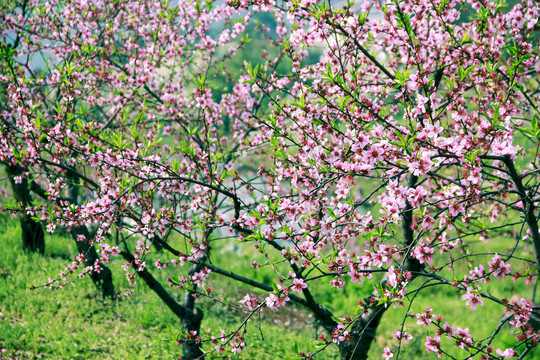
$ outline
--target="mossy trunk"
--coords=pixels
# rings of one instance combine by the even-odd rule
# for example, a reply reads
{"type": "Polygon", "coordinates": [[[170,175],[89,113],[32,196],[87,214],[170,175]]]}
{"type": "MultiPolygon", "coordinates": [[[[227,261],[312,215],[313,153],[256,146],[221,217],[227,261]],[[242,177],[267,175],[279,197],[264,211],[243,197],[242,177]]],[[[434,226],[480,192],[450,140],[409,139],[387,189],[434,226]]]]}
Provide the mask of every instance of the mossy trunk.
{"type": "MultiPolygon", "coordinates": [[[[189,339],[183,343],[183,354],[182,359],[187,360],[204,359],[204,354],[201,348],[200,341],[197,341],[197,337],[200,337],[200,330],[201,324],[204,314],[199,308],[195,307],[195,295],[193,291],[187,291],[185,295],[183,306],[185,310],[185,314],[182,318],[182,324],[183,332],[188,335],[192,332],[196,332],[196,337],[194,338],[190,335],[189,339]]],[[[189,271],[189,275],[192,276],[197,272],[202,271],[202,265],[198,264],[193,264],[189,271]]]]}
{"type": "Polygon", "coordinates": [[[114,295],[114,286],[112,278],[112,273],[109,268],[99,261],[99,257],[94,246],[89,243],[91,237],[88,229],[84,226],[72,228],[70,233],[76,244],[78,252],[84,254],[85,266],[94,266],[97,262],[101,268],[100,272],[93,271],[91,274],[91,278],[96,285],[101,290],[103,297],[107,297],[112,298],[114,295]],[[80,234],[87,240],[82,241],[77,238],[80,234]]]}
{"type": "MultiPolygon", "coordinates": [[[[22,244],[23,250],[31,252],[39,252],[40,254],[44,254],[45,246],[45,241],[43,228],[41,224],[33,220],[29,214],[21,214],[20,221],[22,244]]],[[[32,198],[29,191],[27,179],[22,175],[26,169],[18,165],[7,165],[6,168],[8,177],[11,184],[14,196],[17,202],[23,206],[23,208],[32,204],[32,198]],[[16,180],[15,178],[21,176],[21,178],[16,180]]]]}
{"type": "Polygon", "coordinates": [[[187,309],[186,313],[182,319],[182,329],[185,334],[190,334],[190,332],[196,332],[196,338],[191,337],[183,343],[182,348],[183,351],[182,356],[182,360],[199,360],[204,359],[204,354],[201,348],[200,342],[195,339],[200,336],[200,332],[201,324],[203,317],[203,312],[198,308],[194,308],[191,312],[187,309]]]}
{"type": "Polygon", "coordinates": [[[343,342],[339,344],[340,360],[367,360],[369,350],[375,338],[376,332],[382,318],[386,310],[383,304],[369,309],[362,318],[357,321],[352,327],[350,334],[350,340],[343,342]]]}
{"type": "MultiPolygon", "coordinates": [[[[367,309],[363,316],[354,323],[350,330],[350,339],[339,344],[340,356],[341,360],[367,360],[369,350],[375,338],[377,330],[382,318],[388,307],[381,303],[381,305],[373,305],[367,309]]],[[[402,227],[403,239],[406,245],[410,247],[414,245],[414,235],[412,227],[413,221],[413,208],[408,201],[405,207],[401,213],[402,219],[402,227]]],[[[425,264],[421,264],[417,259],[409,256],[405,262],[402,270],[411,272],[412,276],[411,281],[421,272],[424,270],[425,264]]],[[[410,175],[408,183],[409,187],[413,188],[417,186],[418,176],[410,175]]],[[[378,295],[376,291],[365,303],[370,304],[370,299],[376,299],[378,295]]],[[[386,282],[386,277],[388,273],[382,281],[383,287],[386,282]]]]}
{"type": "MultiPolygon", "coordinates": [[[[100,262],[100,258],[94,246],[90,241],[92,237],[86,226],[79,226],[71,229],[70,233],[76,244],[79,253],[84,254],[85,266],[93,266],[98,264],[101,269],[99,272],[94,271],[90,274],[93,281],[101,290],[103,296],[111,298],[114,296],[114,287],[111,270],[106,266],[100,262]],[[83,240],[79,239],[80,234],[85,239],[83,240]]],[[[78,204],[79,184],[79,179],[75,176],[67,177],[68,181],[69,199],[72,204],[78,204]]]]}
{"type": "MultiPolygon", "coordinates": [[[[137,275],[144,280],[147,285],[164,303],[177,317],[181,321],[183,333],[188,335],[190,331],[196,331],[196,336],[188,339],[183,344],[183,349],[182,360],[200,360],[205,358],[199,342],[195,337],[200,336],[200,328],[203,317],[203,313],[200,309],[195,307],[195,299],[192,292],[187,292],[183,305],[176,301],[159,282],[153,276],[146,268],[141,270],[137,271],[137,275]]],[[[122,251],[120,254],[136,268],[135,257],[130,252],[122,251]]]]}

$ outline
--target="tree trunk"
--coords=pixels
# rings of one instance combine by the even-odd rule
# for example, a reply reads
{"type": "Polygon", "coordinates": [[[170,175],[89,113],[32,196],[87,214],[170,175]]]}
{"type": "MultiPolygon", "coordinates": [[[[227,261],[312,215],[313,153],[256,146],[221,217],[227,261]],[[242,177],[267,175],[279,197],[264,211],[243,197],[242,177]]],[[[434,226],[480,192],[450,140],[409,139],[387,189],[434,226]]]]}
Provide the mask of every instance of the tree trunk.
{"type": "MultiPolygon", "coordinates": [[[[76,244],[79,253],[84,254],[85,264],[87,266],[93,266],[97,263],[101,268],[100,272],[93,271],[90,276],[94,282],[101,290],[104,297],[114,297],[114,286],[112,278],[112,273],[109,268],[99,261],[99,257],[95,248],[90,242],[91,236],[86,226],[79,226],[77,227],[73,227],[70,232],[76,244]],[[79,240],[79,235],[84,236],[84,241],[79,240]]],[[[77,177],[73,176],[68,176],[68,183],[69,199],[72,204],[78,204],[79,182],[77,177]]]]}
{"type": "MultiPolygon", "coordinates": [[[[187,291],[185,295],[184,302],[185,315],[182,319],[182,327],[184,333],[190,335],[190,331],[196,331],[197,337],[200,337],[200,328],[204,313],[200,309],[195,307],[195,299],[193,291],[187,291]]],[[[195,340],[191,335],[188,340],[183,343],[183,354],[182,359],[187,360],[204,359],[204,354],[201,348],[200,342],[195,340]]],[[[191,276],[197,272],[201,271],[203,267],[201,264],[195,264],[190,268],[189,273],[191,276]]]]}
{"type": "MultiPolygon", "coordinates": [[[[343,360],[368,360],[368,353],[372,343],[375,338],[376,332],[382,318],[387,309],[384,304],[379,305],[373,305],[367,309],[363,316],[352,325],[350,332],[350,340],[343,342],[339,344],[340,358],[343,360]]],[[[403,239],[408,248],[414,245],[414,234],[412,229],[413,219],[412,206],[407,202],[402,214],[402,225],[403,239]]],[[[416,259],[409,256],[405,261],[403,266],[403,270],[412,272],[413,274],[411,281],[416,277],[414,274],[423,270],[425,266],[416,259]]],[[[414,175],[410,175],[408,185],[411,188],[416,187],[418,178],[414,175]]],[[[370,299],[374,299],[379,294],[375,293],[365,301],[367,307],[370,303],[370,299]]],[[[386,281],[386,274],[382,281],[383,288],[386,281]]]]}
{"type": "MultiPolygon", "coordinates": [[[[200,341],[196,341],[196,338],[200,336],[200,329],[202,320],[204,315],[202,311],[198,308],[194,308],[191,312],[187,311],[182,319],[182,329],[185,334],[189,335],[191,331],[196,331],[196,337],[194,338],[190,336],[188,340],[183,343],[182,347],[183,351],[182,360],[187,360],[204,359],[204,354],[202,350],[200,345],[200,341]]],[[[191,294],[189,291],[187,295],[191,294]]]]}
{"type": "Polygon", "coordinates": [[[364,360],[368,359],[368,353],[372,343],[375,338],[376,332],[386,308],[382,304],[369,309],[362,318],[357,321],[352,327],[350,334],[351,337],[349,341],[346,341],[339,344],[340,360],[364,360]]]}
{"type": "Polygon", "coordinates": [[[97,262],[101,268],[100,272],[92,271],[91,276],[93,281],[101,290],[104,297],[112,298],[114,295],[114,286],[112,278],[112,273],[109,268],[99,261],[99,257],[94,246],[89,243],[91,236],[86,226],[73,227],[70,232],[76,244],[78,252],[84,254],[85,266],[94,266],[97,262]],[[83,235],[86,240],[84,241],[78,240],[78,235],[83,235]]]}
{"type": "MultiPolygon", "coordinates": [[[[191,331],[197,331],[197,336],[200,336],[200,328],[203,317],[203,312],[198,308],[194,308],[195,298],[191,296],[192,292],[187,292],[184,305],[179,304],[152,275],[147,269],[142,269],[141,271],[137,271],[137,275],[142,278],[145,282],[154,292],[181,321],[184,334],[188,334],[191,331]]],[[[183,351],[182,360],[197,360],[204,359],[204,355],[199,342],[192,338],[183,343],[183,351]]],[[[128,252],[122,251],[120,254],[136,268],[134,256],[128,252]]]]}
{"type": "MultiPolygon", "coordinates": [[[[33,220],[30,215],[24,213],[20,218],[20,222],[23,250],[31,252],[38,252],[44,255],[45,245],[44,232],[41,224],[33,220]]],[[[20,176],[24,173],[26,169],[18,165],[7,165],[6,168],[8,177],[11,184],[14,196],[17,202],[25,208],[33,202],[28,188],[28,182],[26,178],[22,177],[18,184],[15,180],[15,177],[20,176]]]]}
{"type": "Polygon", "coordinates": [[[23,246],[23,250],[31,252],[39,252],[40,254],[44,254],[45,247],[44,232],[41,224],[35,221],[29,215],[25,215],[20,217],[19,222],[20,220],[21,233],[23,246]]]}

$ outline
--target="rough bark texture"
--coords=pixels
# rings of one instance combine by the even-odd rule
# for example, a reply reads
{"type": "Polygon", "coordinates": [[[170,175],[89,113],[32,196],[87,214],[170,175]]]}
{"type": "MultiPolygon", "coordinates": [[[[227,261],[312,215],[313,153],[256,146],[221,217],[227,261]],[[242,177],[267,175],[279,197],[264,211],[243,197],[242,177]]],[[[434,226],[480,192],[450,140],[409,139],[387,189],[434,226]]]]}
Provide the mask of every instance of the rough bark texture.
{"type": "MultiPolygon", "coordinates": [[[[204,315],[201,309],[195,307],[195,301],[194,292],[188,291],[186,293],[184,301],[185,315],[182,319],[182,324],[183,332],[187,334],[191,331],[196,331],[199,336],[200,332],[200,327],[204,315]]],[[[200,344],[192,340],[189,340],[183,343],[183,359],[187,360],[198,359],[204,359],[204,354],[202,351],[200,344]]],[[[189,275],[191,276],[202,270],[203,266],[200,264],[194,264],[189,271],[189,275]]]]}
{"type": "Polygon", "coordinates": [[[375,337],[378,326],[386,309],[383,304],[369,309],[362,318],[359,319],[352,327],[350,332],[351,336],[350,340],[339,344],[340,359],[345,360],[364,360],[368,358],[368,352],[375,337]]]}
{"type": "MultiPolygon", "coordinates": [[[[20,221],[22,240],[22,244],[23,250],[31,252],[38,252],[44,255],[45,245],[44,232],[41,224],[33,220],[30,215],[25,214],[20,216],[20,221]]],[[[18,165],[6,165],[7,174],[9,178],[16,201],[26,207],[32,203],[32,199],[29,192],[27,179],[23,177],[19,183],[15,183],[15,177],[20,176],[25,170],[24,168],[18,165]]]]}
{"type": "MultiPolygon", "coordinates": [[[[203,312],[199,309],[194,307],[194,299],[189,291],[185,301],[189,307],[184,306],[178,303],[152,275],[148,270],[144,269],[140,271],[137,271],[137,275],[144,280],[148,287],[153,290],[182,323],[183,332],[186,333],[193,330],[200,334],[200,328],[203,317],[203,312]],[[191,299],[187,298],[188,294],[191,299]]],[[[189,360],[204,359],[204,354],[199,344],[194,341],[186,341],[183,345],[183,351],[182,360],[189,360]]],[[[136,267],[134,257],[131,253],[123,251],[121,255],[136,267]]]]}
{"type": "MultiPolygon", "coordinates": [[[[85,266],[94,266],[97,262],[101,268],[101,272],[92,272],[91,277],[93,281],[101,290],[104,297],[114,297],[114,286],[112,278],[112,273],[109,268],[99,261],[99,256],[94,246],[89,242],[91,236],[86,226],[78,226],[71,229],[70,233],[76,244],[79,253],[84,254],[85,266]],[[81,234],[87,241],[80,241],[78,238],[81,234]]],[[[74,204],[78,204],[78,194],[79,190],[78,185],[78,179],[75,177],[69,177],[69,201],[74,204]]]]}
{"type": "Polygon", "coordinates": [[[114,287],[111,270],[103,264],[99,262],[99,257],[95,248],[95,247],[86,241],[77,240],[79,235],[83,235],[87,240],[91,237],[88,230],[85,226],[80,227],[75,227],[71,229],[70,233],[73,239],[75,240],[78,252],[84,254],[85,266],[94,266],[97,261],[102,269],[100,272],[92,272],[91,277],[93,281],[101,290],[103,297],[114,297],[114,287]]]}
{"type": "MultiPolygon", "coordinates": [[[[382,318],[388,308],[383,305],[370,307],[361,318],[355,322],[350,331],[350,340],[339,344],[340,359],[345,360],[367,360],[369,350],[375,338],[376,332],[382,318]]],[[[425,267],[419,261],[413,258],[408,258],[403,267],[404,271],[409,271],[413,273],[412,279],[416,277],[414,274],[422,271],[425,267]]],[[[375,298],[372,296],[365,301],[368,305],[370,299],[375,298]]],[[[382,279],[383,286],[387,279],[382,279]]]]}
{"type": "MultiPolygon", "coordinates": [[[[204,315],[202,311],[198,308],[194,308],[193,311],[186,311],[185,315],[182,319],[182,326],[183,332],[187,334],[191,331],[196,331],[199,336],[200,330],[202,320],[204,315]]],[[[183,343],[183,350],[182,359],[187,360],[204,359],[204,354],[201,348],[200,343],[192,340],[189,340],[183,343]]]]}
{"type": "Polygon", "coordinates": [[[518,174],[513,161],[511,160],[510,156],[506,155],[503,160],[507,167],[510,175],[520,196],[522,202],[526,209],[525,214],[526,221],[531,231],[531,236],[535,250],[537,267],[540,272],[540,232],[537,219],[535,213],[535,202],[529,195],[522,181],[522,177],[518,174]]]}
{"type": "MultiPolygon", "coordinates": [[[[368,353],[372,343],[375,338],[376,332],[382,318],[388,308],[383,305],[373,305],[367,309],[363,316],[356,321],[352,326],[350,332],[350,340],[339,343],[340,358],[343,360],[368,360],[368,353]]],[[[414,246],[414,233],[411,227],[413,222],[413,207],[407,202],[402,214],[402,230],[404,243],[409,247],[414,246]]],[[[420,272],[424,267],[414,258],[408,257],[403,264],[403,271],[420,272]]],[[[408,187],[415,188],[418,179],[417,176],[410,175],[408,187]]],[[[375,293],[364,302],[369,305],[371,299],[375,299],[376,293],[375,293]]],[[[386,282],[386,275],[382,281],[383,287],[386,282]]]]}

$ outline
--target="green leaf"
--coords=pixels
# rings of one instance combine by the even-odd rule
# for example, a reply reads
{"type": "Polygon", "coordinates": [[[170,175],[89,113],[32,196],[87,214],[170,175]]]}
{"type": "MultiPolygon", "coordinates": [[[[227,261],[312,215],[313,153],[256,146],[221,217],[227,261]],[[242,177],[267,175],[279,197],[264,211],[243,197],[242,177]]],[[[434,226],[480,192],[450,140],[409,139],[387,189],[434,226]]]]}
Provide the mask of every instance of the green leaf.
{"type": "Polygon", "coordinates": [[[466,81],[468,76],[476,66],[476,64],[473,65],[465,69],[461,66],[460,65],[458,71],[461,81],[466,81]]]}
{"type": "Polygon", "coordinates": [[[286,234],[290,235],[292,232],[292,230],[286,225],[283,226],[279,229],[277,230],[281,231],[286,234]]]}
{"type": "Polygon", "coordinates": [[[259,70],[259,64],[258,64],[253,68],[251,63],[250,61],[247,65],[247,69],[246,70],[249,76],[250,76],[250,80],[247,80],[246,83],[252,83],[256,80],[259,70]]]}
{"type": "Polygon", "coordinates": [[[538,116],[535,114],[533,117],[532,121],[531,119],[531,124],[532,128],[535,133],[538,133],[539,128],[538,125],[538,116]]]}
{"type": "Polygon", "coordinates": [[[497,126],[498,124],[499,117],[500,113],[500,109],[501,103],[498,103],[495,107],[494,111],[493,116],[492,126],[497,126]]]}
{"type": "Polygon", "coordinates": [[[327,208],[327,211],[332,218],[336,219],[337,217],[337,216],[332,208],[327,208]]]}
{"type": "Polygon", "coordinates": [[[204,88],[205,83],[206,81],[205,74],[201,74],[196,77],[195,76],[195,80],[197,87],[201,89],[204,88]]]}

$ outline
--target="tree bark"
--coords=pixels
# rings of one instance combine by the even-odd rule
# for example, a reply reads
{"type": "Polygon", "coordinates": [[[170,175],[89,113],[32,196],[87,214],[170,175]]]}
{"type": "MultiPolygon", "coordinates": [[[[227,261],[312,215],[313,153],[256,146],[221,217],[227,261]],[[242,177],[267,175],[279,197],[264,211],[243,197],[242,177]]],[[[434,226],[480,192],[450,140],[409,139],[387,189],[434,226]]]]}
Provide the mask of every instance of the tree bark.
{"type": "MultiPolygon", "coordinates": [[[[93,281],[101,290],[103,296],[112,298],[114,295],[114,287],[111,270],[101,262],[94,246],[90,243],[91,235],[86,226],[79,226],[71,228],[70,233],[76,244],[79,253],[84,254],[85,264],[87,266],[93,266],[97,264],[101,267],[101,271],[98,272],[94,271],[90,274],[93,281]],[[85,240],[79,240],[79,235],[83,235],[85,240]]],[[[68,183],[69,201],[73,204],[78,204],[79,186],[78,188],[79,178],[75,176],[67,176],[68,183]]]]}
{"type": "MultiPolygon", "coordinates": [[[[30,215],[25,213],[20,216],[20,224],[23,250],[31,252],[38,252],[44,255],[45,245],[44,232],[41,224],[33,220],[30,215]]],[[[24,173],[26,169],[18,165],[7,165],[6,167],[7,173],[16,201],[24,207],[22,208],[29,206],[32,202],[32,198],[29,192],[28,181],[25,177],[22,177],[20,182],[15,182],[15,177],[20,176],[24,173]]]]}
{"type": "MultiPolygon", "coordinates": [[[[384,304],[378,305],[369,305],[371,299],[374,299],[378,295],[375,293],[365,301],[367,309],[363,315],[352,326],[350,332],[350,339],[339,344],[340,360],[367,360],[369,350],[375,338],[377,329],[387,308],[384,304]]],[[[401,214],[402,216],[402,230],[404,243],[410,248],[414,243],[414,233],[411,227],[413,223],[413,207],[407,202],[405,207],[401,214]]],[[[417,272],[421,271],[424,267],[418,260],[409,256],[405,261],[403,265],[403,271],[417,272]]],[[[410,188],[414,188],[417,184],[418,176],[410,175],[408,184],[410,188]]],[[[383,287],[386,282],[386,274],[382,281],[383,287]]]]}
{"type": "MultiPolygon", "coordinates": [[[[192,331],[196,331],[198,337],[200,335],[200,331],[202,320],[204,315],[201,309],[195,307],[192,311],[188,309],[185,315],[182,319],[182,328],[184,333],[188,334],[192,331]]],[[[187,360],[204,359],[204,353],[201,348],[200,342],[190,337],[191,338],[184,342],[182,346],[183,352],[182,359],[187,360]]],[[[186,295],[189,295],[189,291],[186,295]]]]}
{"type": "Polygon", "coordinates": [[[535,213],[535,203],[522,182],[522,176],[519,175],[512,160],[509,155],[505,155],[503,161],[507,167],[512,180],[514,183],[519,194],[524,207],[525,207],[525,213],[524,213],[526,221],[530,229],[532,241],[535,251],[537,268],[540,272],[540,231],[535,213]]]}
{"type": "Polygon", "coordinates": [[[340,360],[366,360],[368,357],[368,353],[372,343],[375,338],[376,332],[386,308],[382,305],[380,305],[372,308],[368,309],[364,316],[359,319],[352,327],[350,333],[350,340],[339,344],[340,360]]]}
{"type": "MultiPolygon", "coordinates": [[[[167,306],[177,317],[181,321],[183,332],[187,334],[190,331],[197,331],[197,335],[200,336],[200,328],[203,317],[203,312],[198,308],[193,307],[195,302],[191,292],[187,293],[184,305],[179,304],[152,275],[148,270],[144,269],[140,271],[137,271],[137,275],[144,280],[148,287],[154,291],[167,306]],[[188,296],[192,297],[189,300],[188,296]]],[[[204,354],[199,343],[193,339],[189,339],[183,343],[183,351],[182,360],[197,360],[204,359],[204,354]]],[[[122,250],[121,255],[136,268],[135,259],[131,253],[122,250]]]]}
{"type": "Polygon", "coordinates": [[[101,268],[100,272],[92,271],[91,278],[99,289],[100,287],[103,297],[113,298],[114,294],[114,286],[112,278],[112,273],[109,268],[99,261],[99,257],[94,246],[89,243],[91,236],[86,226],[79,226],[71,229],[70,233],[76,244],[78,252],[84,254],[85,266],[93,266],[97,263],[101,268]],[[84,241],[78,240],[78,235],[83,235],[86,240],[84,241]]]}
{"type": "MultiPolygon", "coordinates": [[[[350,340],[343,342],[339,344],[340,360],[367,360],[370,347],[375,339],[376,331],[388,307],[382,304],[369,307],[362,317],[355,322],[351,328],[350,333],[350,340]]],[[[412,272],[411,282],[416,277],[415,273],[421,272],[425,267],[416,258],[408,258],[403,266],[403,270],[412,272]]],[[[369,304],[369,300],[375,298],[375,294],[367,299],[366,304],[369,304]]],[[[386,279],[383,279],[382,284],[386,284],[386,279]]]]}
{"type": "MultiPolygon", "coordinates": [[[[193,291],[187,291],[185,295],[184,302],[185,315],[182,319],[182,329],[185,334],[188,334],[194,330],[199,337],[200,335],[200,329],[202,320],[204,315],[201,309],[195,307],[195,299],[193,291]]],[[[183,354],[182,359],[185,360],[204,359],[204,354],[201,348],[200,343],[191,338],[183,343],[183,354]]],[[[201,264],[193,264],[189,271],[189,275],[192,276],[197,272],[201,271],[203,267],[201,264]]]]}

